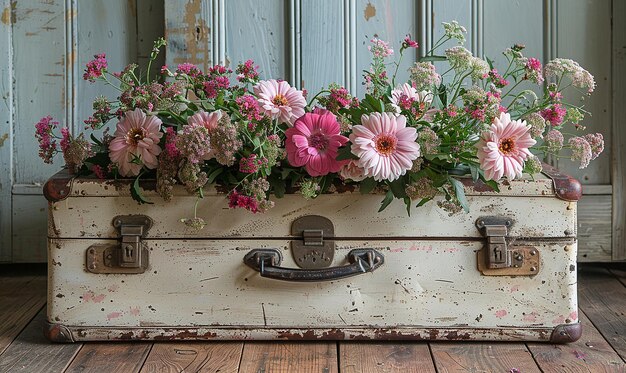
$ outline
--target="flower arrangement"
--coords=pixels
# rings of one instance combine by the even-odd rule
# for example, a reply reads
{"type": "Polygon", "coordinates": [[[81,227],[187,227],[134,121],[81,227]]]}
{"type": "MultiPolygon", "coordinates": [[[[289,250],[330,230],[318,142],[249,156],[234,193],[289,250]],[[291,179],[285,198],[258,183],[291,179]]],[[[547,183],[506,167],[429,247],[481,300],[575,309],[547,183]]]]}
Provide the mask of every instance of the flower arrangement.
{"type": "MultiPolygon", "coordinates": [[[[81,174],[93,173],[99,178],[136,178],[130,193],[139,203],[150,203],[141,194],[139,179],[156,177],[158,194],[169,201],[175,184],[183,184],[188,191],[201,197],[204,185],[216,183],[227,189],[228,206],[256,213],[268,210],[287,191],[298,190],[304,198],[312,198],[341,186],[352,186],[364,193],[383,192],[382,210],[396,198],[405,202],[409,215],[412,206],[420,206],[442,193],[441,207],[455,212],[468,207],[458,176],[466,174],[498,191],[497,180],[518,178],[524,173],[534,174],[541,171],[540,159],[566,148],[583,169],[604,150],[602,134],[580,134],[586,112],[583,107],[565,102],[562,94],[567,88],[588,95],[595,89],[594,77],[572,60],[556,58],[543,67],[539,59],[523,56],[524,45],[516,45],[503,52],[509,65],[499,72],[490,61],[475,56],[463,46],[465,29],[456,22],[443,23],[445,33],[435,46],[410,68],[408,82],[396,82],[400,61],[391,61],[394,52],[386,41],[371,39],[372,65],[364,74],[365,97],[357,100],[343,87],[333,84],[307,101],[307,94],[280,80],[262,80],[252,60],[239,64],[234,73],[226,66],[216,65],[203,72],[194,64],[184,63],[173,69],[163,65],[160,79],[150,79],[151,65],[166,41],[156,41],[147,70],[142,76],[133,63],[117,73],[110,73],[104,53],[87,64],[83,79],[104,82],[120,90],[116,100],[98,96],[93,103],[94,114],[85,121],[88,130],[103,129],[110,121],[117,124],[112,136],[106,128],[100,138],[81,134],[74,137],[63,127],[57,136],[58,123],[46,116],[35,126],[41,157],[49,164],[56,152],[62,152],[67,166],[81,174]],[[436,50],[450,41],[459,43],[438,55],[436,50]],[[439,61],[448,65],[441,74],[434,64],[439,61]],[[530,81],[534,89],[517,89],[530,81]]],[[[400,44],[399,60],[407,49],[419,47],[408,35],[400,44]]],[[[184,220],[190,225],[203,226],[200,218],[184,220]]]]}

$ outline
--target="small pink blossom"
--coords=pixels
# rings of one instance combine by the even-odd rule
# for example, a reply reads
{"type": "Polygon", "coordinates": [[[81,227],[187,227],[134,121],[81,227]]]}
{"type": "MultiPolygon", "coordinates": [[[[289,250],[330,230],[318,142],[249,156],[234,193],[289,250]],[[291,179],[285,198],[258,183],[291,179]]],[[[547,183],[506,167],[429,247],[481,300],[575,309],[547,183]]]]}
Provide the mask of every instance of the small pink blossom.
{"type": "Polygon", "coordinates": [[[233,209],[236,208],[242,208],[247,210],[253,213],[257,213],[260,212],[258,200],[254,197],[241,194],[236,190],[232,190],[228,195],[229,203],[229,207],[233,209]]]}
{"type": "Polygon", "coordinates": [[[489,130],[483,132],[480,139],[476,145],[477,149],[477,156],[479,160],[481,169],[484,169],[486,180],[498,180],[505,176],[510,180],[521,176],[525,160],[533,154],[527,149],[536,144],[535,140],[531,138],[530,132],[530,128],[525,121],[515,120],[511,120],[510,115],[502,113],[499,118],[495,119],[489,130]]]}
{"type": "Polygon", "coordinates": [[[349,138],[352,144],[351,152],[359,158],[358,166],[364,168],[366,177],[372,177],[377,181],[385,180],[394,181],[413,167],[413,161],[420,156],[420,146],[416,143],[417,133],[415,128],[406,126],[406,119],[403,115],[397,116],[387,113],[373,113],[369,115],[363,115],[361,119],[362,124],[353,126],[353,131],[349,138]]]}
{"type": "Polygon", "coordinates": [[[532,57],[527,59],[524,67],[525,73],[524,79],[527,79],[539,84],[543,83],[544,80],[542,70],[542,66],[541,62],[537,59],[532,57]]]}
{"type": "Polygon", "coordinates": [[[176,158],[181,155],[180,154],[180,153],[176,146],[176,141],[177,135],[173,127],[168,127],[166,130],[166,135],[165,150],[169,158],[176,158]]]}
{"type": "Polygon", "coordinates": [[[354,160],[350,160],[348,163],[344,164],[344,166],[340,169],[339,174],[342,179],[346,180],[351,180],[356,182],[364,180],[366,178],[365,174],[365,170],[359,166],[358,162],[354,160]]]}
{"type": "Polygon", "coordinates": [[[292,166],[299,167],[304,166],[310,176],[322,176],[332,172],[338,172],[345,162],[336,160],[338,149],[346,143],[349,139],[340,134],[340,125],[334,115],[328,111],[322,112],[317,112],[305,114],[295,122],[294,126],[285,132],[286,138],[286,149],[288,161],[292,166]]]}
{"type": "MultiPolygon", "coordinates": [[[[185,74],[191,77],[197,77],[203,74],[202,73],[201,71],[196,65],[189,63],[186,62],[178,65],[176,71],[176,73],[181,74],[185,74]]],[[[167,72],[167,66],[164,66],[166,70],[167,72]]]]}
{"type": "Polygon", "coordinates": [[[36,130],[35,135],[39,144],[39,156],[43,159],[45,163],[51,164],[53,161],[53,157],[57,151],[57,143],[53,134],[54,129],[59,125],[59,122],[53,120],[52,116],[47,116],[40,119],[38,123],[35,124],[36,130]]]}
{"type": "Polygon", "coordinates": [[[237,81],[244,83],[256,83],[259,79],[258,66],[255,66],[253,60],[250,59],[244,62],[246,63],[239,64],[235,71],[238,75],[237,76],[237,81]]]}
{"type": "Polygon", "coordinates": [[[106,179],[106,174],[103,168],[99,165],[92,165],[91,170],[97,178],[101,180],[106,179]]]}
{"type": "Polygon", "coordinates": [[[391,49],[386,41],[381,40],[377,38],[374,38],[369,41],[374,45],[368,46],[368,50],[372,53],[375,58],[384,58],[390,56],[395,52],[391,49]]]}
{"type": "Polygon", "coordinates": [[[109,145],[109,155],[112,162],[117,164],[118,169],[121,176],[134,176],[138,175],[144,166],[149,169],[155,169],[158,163],[157,157],[160,153],[159,141],[163,134],[160,130],[162,122],[157,116],[147,116],[140,108],[135,110],[126,112],[124,116],[118,123],[114,134],[114,138],[109,145]]]}
{"type": "Polygon", "coordinates": [[[541,116],[548,122],[553,126],[558,126],[562,123],[567,111],[563,105],[559,104],[555,104],[550,108],[545,109],[540,112],[541,116]]]}
{"type": "MultiPolygon", "coordinates": [[[[239,108],[239,112],[249,121],[258,121],[262,119],[263,115],[260,111],[256,98],[254,96],[246,94],[237,98],[235,101],[239,108]]],[[[252,131],[254,128],[254,124],[250,123],[253,125],[253,128],[248,128],[252,131]]]]}
{"type": "Polygon", "coordinates": [[[274,80],[261,81],[254,87],[254,91],[260,106],[265,112],[269,116],[273,118],[277,118],[280,122],[292,127],[297,119],[304,115],[304,109],[306,102],[302,92],[290,86],[287,82],[274,80]]]}
{"type": "Polygon", "coordinates": [[[404,48],[418,48],[419,46],[419,45],[416,40],[412,40],[410,35],[406,35],[406,36],[403,41],[402,46],[404,48]]]}
{"type": "Polygon", "coordinates": [[[98,54],[94,55],[94,59],[87,63],[85,71],[83,77],[84,80],[88,80],[93,83],[97,78],[101,77],[108,67],[108,63],[106,59],[106,54],[98,54]]]}
{"type": "Polygon", "coordinates": [[[259,158],[254,153],[247,157],[242,157],[239,164],[239,172],[246,173],[250,174],[258,172],[260,167],[268,163],[266,158],[259,158]]]}
{"type": "Polygon", "coordinates": [[[591,133],[584,136],[585,140],[589,143],[591,148],[592,154],[591,160],[596,159],[604,150],[604,145],[605,147],[603,136],[601,133],[597,133],[593,134],[591,133]]]}

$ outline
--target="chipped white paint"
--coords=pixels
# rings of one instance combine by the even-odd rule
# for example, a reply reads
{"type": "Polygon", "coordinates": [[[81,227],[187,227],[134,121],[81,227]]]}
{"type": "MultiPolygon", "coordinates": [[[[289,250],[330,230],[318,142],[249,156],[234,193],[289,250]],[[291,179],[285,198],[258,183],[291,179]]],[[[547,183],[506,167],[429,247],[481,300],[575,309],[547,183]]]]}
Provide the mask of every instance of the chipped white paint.
{"type": "Polygon", "coordinates": [[[503,188],[503,195],[481,194],[467,188],[471,212],[450,216],[431,203],[407,217],[402,204],[394,204],[381,214],[376,213],[381,196],[352,193],[325,195],[308,202],[296,194],[277,200],[277,206],[265,215],[227,209],[224,195],[208,192],[199,214],[209,223],[202,232],[191,231],[178,221],[196,199],[178,195],[176,204],[168,205],[152,195],[155,204],[139,206],[112,185],[92,180],[75,181],[70,198],[51,204],[49,251],[49,321],[71,327],[80,339],[115,338],[116,329],[137,328],[135,338],[158,338],[160,329],[176,328],[194,331],[186,338],[201,338],[198,333],[209,333],[215,338],[281,338],[279,330],[341,329],[353,330],[341,338],[356,336],[378,338],[370,329],[402,330],[410,334],[427,336],[429,330],[448,328],[463,330],[475,339],[512,339],[521,335],[530,340],[546,339],[546,331],[559,325],[577,322],[576,279],[575,204],[555,199],[549,182],[542,178],[536,181],[516,181],[503,188]],[[354,248],[374,248],[384,255],[385,263],[373,272],[346,279],[326,282],[300,283],[278,281],[264,278],[243,263],[244,254],[255,248],[276,248],[283,253],[282,267],[297,268],[289,248],[290,223],[299,216],[311,214],[325,215],[334,222],[337,248],[332,266],[346,265],[346,254],[354,248]],[[149,248],[150,266],[146,273],[133,275],[97,275],[85,270],[85,252],[91,244],[115,243],[111,220],[117,214],[146,214],[155,221],[144,243],[149,248]],[[541,269],[536,276],[485,277],[478,271],[476,253],[484,245],[473,221],[485,215],[510,216],[515,222],[509,234],[520,238],[514,242],[535,246],[541,255],[541,269]],[[524,329],[515,336],[509,333],[496,334],[503,329],[524,329]]]}

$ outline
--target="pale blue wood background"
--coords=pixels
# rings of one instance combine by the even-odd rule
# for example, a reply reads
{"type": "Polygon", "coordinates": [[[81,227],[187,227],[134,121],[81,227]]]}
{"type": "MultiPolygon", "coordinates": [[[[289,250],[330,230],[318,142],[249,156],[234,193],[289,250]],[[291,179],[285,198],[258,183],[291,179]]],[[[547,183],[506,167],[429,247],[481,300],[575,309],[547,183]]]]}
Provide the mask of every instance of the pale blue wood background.
{"type": "MultiPolygon", "coordinates": [[[[595,115],[585,124],[605,134],[607,151],[585,171],[565,162],[558,165],[584,182],[587,196],[581,201],[579,230],[581,246],[587,247],[585,260],[626,259],[623,223],[626,212],[621,192],[613,196],[613,190],[623,191],[624,132],[615,131],[619,116],[624,114],[623,104],[616,105],[611,86],[624,90],[623,39],[614,30],[624,30],[624,18],[613,11],[621,0],[234,0],[191,0],[181,1],[137,0],[45,0],[0,0],[2,15],[0,26],[0,205],[0,261],[28,262],[45,260],[46,203],[40,193],[41,185],[61,165],[45,166],[38,159],[33,125],[42,115],[50,114],[77,132],[83,127],[82,120],[89,116],[91,100],[99,94],[115,94],[112,90],[82,81],[83,66],[96,53],[106,52],[111,70],[120,70],[128,62],[145,62],[153,40],[165,33],[169,42],[167,61],[171,66],[190,59],[204,69],[217,62],[231,65],[252,57],[260,67],[264,77],[282,78],[301,88],[316,91],[332,82],[344,85],[356,94],[362,94],[361,73],[369,64],[368,40],[375,36],[391,41],[397,51],[401,39],[409,33],[427,48],[441,35],[440,22],[456,19],[468,29],[467,46],[476,55],[487,55],[501,62],[500,51],[514,42],[526,44],[526,54],[546,61],[556,56],[576,59],[594,74],[598,83],[597,92],[585,103],[595,115]]],[[[400,78],[406,78],[406,68],[416,59],[416,52],[410,51],[403,62],[400,78]]]]}

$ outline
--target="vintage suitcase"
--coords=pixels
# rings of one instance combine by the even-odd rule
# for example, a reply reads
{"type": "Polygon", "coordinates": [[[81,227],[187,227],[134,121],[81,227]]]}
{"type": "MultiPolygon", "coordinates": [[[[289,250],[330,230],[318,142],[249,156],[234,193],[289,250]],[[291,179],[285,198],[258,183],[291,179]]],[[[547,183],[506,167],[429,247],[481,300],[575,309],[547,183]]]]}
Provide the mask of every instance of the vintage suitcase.
{"type": "Polygon", "coordinates": [[[155,203],[139,205],[129,196],[128,182],[75,178],[61,172],[50,179],[43,189],[49,204],[49,284],[47,337],[54,341],[130,340],[309,339],[521,340],[571,342],[582,335],[577,313],[576,238],[576,202],[581,194],[580,183],[546,166],[547,175],[502,183],[500,195],[492,192],[483,184],[473,184],[470,178],[463,179],[471,211],[451,214],[431,202],[407,215],[404,205],[396,201],[381,213],[377,213],[382,196],[346,191],[323,195],[311,201],[294,194],[276,200],[276,206],[263,215],[229,209],[225,195],[209,189],[197,209],[208,225],[198,232],[179,221],[190,214],[197,199],[180,189],[172,202],[166,203],[145,183],[145,195],[155,203]]]}

